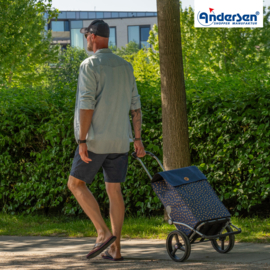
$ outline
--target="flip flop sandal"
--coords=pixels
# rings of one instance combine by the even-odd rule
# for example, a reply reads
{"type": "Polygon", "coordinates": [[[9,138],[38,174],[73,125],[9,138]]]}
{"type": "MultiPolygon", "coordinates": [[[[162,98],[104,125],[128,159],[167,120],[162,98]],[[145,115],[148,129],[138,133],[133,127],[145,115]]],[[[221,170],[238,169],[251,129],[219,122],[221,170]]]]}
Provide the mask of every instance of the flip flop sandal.
{"type": "Polygon", "coordinates": [[[102,258],[105,259],[115,261],[121,261],[125,259],[123,257],[119,258],[113,258],[109,253],[107,249],[105,252],[105,255],[102,255],[102,258]]]}
{"type": "Polygon", "coordinates": [[[116,236],[113,236],[111,237],[106,241],[102,243],[96,243],[94,246],[93,250],[87,254],[86,258],[89,259],[96,257],[98,255],[114,242],[116,240],[116,236]]]}

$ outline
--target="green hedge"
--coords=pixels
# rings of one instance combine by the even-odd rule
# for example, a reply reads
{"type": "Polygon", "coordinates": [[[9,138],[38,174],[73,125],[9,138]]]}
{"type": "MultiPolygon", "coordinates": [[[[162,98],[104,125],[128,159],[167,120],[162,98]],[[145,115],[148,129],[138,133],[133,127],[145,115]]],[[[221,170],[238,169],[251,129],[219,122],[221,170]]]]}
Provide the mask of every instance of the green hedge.
{"type": "Polygon", "coordinates": [[[269,197],[270,187],[269,176],[270,162],[270,131],[269,126],[270,122],[269,118],[270,114],[270,94],[269,90],[258,89],[257,91],[245,91],[241,92],[231,91],[225,91],[218,94],[205,91],[190,98],[191,92],[189,95],[188,108],[189,106],[189,131],[191,155],[194,163],[200,165],[200,169],[206,174],[212,185],[226,205],[235,211],[237,215],[243,208],[249,210],[250,207],[259,204],[264,200],[269,197]]]}
{"type": "MultiPolygon", "coordinates": [[[[46,79],[40,87],[23,87],[15,89],[0,89],[0,115],[1,119],[0,136],[0,207],[6,212],[14,213],[18,212],[51,211],[61,211],[65,214],[77,214],[83,212],[66,186],[76,146],[73,133],[73,117],[78,70],[78,66],[87,56],[83,50],[69,48],[65,53],[59,56],[59,61],[56,66],[44,69],[46,79]]],[[[270,197],[269,170],[269,124],[270,104],[269,83],[266,77],[259,77],[256,70],[252,70],[243,77],[238,74],[228,75],[216,78],[199,74],[194,78],[186,80],[190,144],[192,164],[197,165],[207,176],[225,205],[236,214],[255,205],[270,197]]],[[[143,131],[142,135],[146,149],[155,153],[162,161],[162,127],[159,71],[155,65],[149,64],[144,51],[139,51],[132,59],[143,108],[143,131]]],[[[148,215],[162,212],[162,205],[152,190],[148,177],[139,163],[129,155],[129,168],[126,181],[122,186],[127,215],[142,214],[148,215]]],[[[97,199],[104,214],[108,215],[108,199],[102,173],[100,170],[90,188],[97,199]]],[[[157,161],[145,156],[144,161],[152,175],[160,170],[157,161]]]]}
{"type": "MultiPolygon", "coordinates": [[[[1,207],[8,212],[32,212],[42,209],[46,211],[61,210],[66,214],[74,214],[82,212],[66,185],[76,145],[73,135],[73,118],[75,90],[63,88],[57,91],[25,89],[1,90],[1,116],[2,122],[0,132],[0,199],[1,207]],[[58,103],[59,97],[62,102],[58,103]]],[[[270,94],[267,90],[259,89],[255,92],[249,91],[213,91],[209,85],[209,90],[187,89],[187,97],[190,144],[192,163],[198,166],[207,176],[226,206],[230,206],[234,213],[260,203],[269,196],[270,187],[269,180],[270,143],[269,118],[270,94]]],[[[150,214],[162,209],[161,204],[152,190],[147,176],[138,162],[133,160],[130,155],[127,180],[123,185],[123,193],[126,204],[127,214],[150,214]]],[[[146,148],[162,158],[162,132],[160,96],[158,92],[154,93],[139,83],[138,85],[141,92],[144,122],[143,127],[143,137],[146,148]]],[[[90,188],[99,202],[103,213],[107,215],[108,203],[101,170],[90,188]]],[[[159,170],[156,161],[146,157],[146,164],[152,174],[159,170]]]]}
{"type": "MultiPolygon", "coordinates": [[[[0,130],[0,178],[1,182],[0,191],[0,204],[4,211],[11,212],[31,212],[42,209],[46,211],[58,208],[63,210],[65,214],[74,214],[82,212],[70,191],[67,188],[67,182],[76,146],[73,133],[73,119],[75,92],[64,87],[56,92],[48,90],[42,92],[42,89],[13,89],[1,90],[1,100],[0,107],[2,124],[0,130]]],[[[161,209],[161,204],[153,192],[145,173],[138,162],[134,160],[129,156],[129,169],[126,182],[123,186],[123,192],[126,204],[126,210],[128,214],[143,213],[147,214],[151,211],[161,209]]],[[[161,110],[157,108],[156,101],[150,103],[143,99],[145,125],[143,125],[145,142],[149,150],[153,151],[161,158],[162,151],[160,147],[161,131],[161,110]]],[[[103,213],[107,214],[108,208],[108,199],[105,193],[105,186],[101,170],[91,186],[91,190],[99,202],[103,213]]],[[[152,173],[157,170],[157,162],[147,158],[146,163],[152,173]]]]}

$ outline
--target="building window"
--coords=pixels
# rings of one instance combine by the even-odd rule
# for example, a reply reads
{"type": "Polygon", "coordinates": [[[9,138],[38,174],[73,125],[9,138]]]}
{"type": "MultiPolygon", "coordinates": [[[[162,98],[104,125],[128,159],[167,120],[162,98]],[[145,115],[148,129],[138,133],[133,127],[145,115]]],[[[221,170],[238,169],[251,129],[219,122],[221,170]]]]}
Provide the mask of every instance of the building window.
{"type": "Polygon", "coordinates": [[[103,17],[103,12],[96,12],[96,18],[103,18],[104,16],[103,17]]]}
{"type": "Polygon", "coordinates": [[[66,12],[61,12],[59,13],[57,18],[60,19],[66,19],[66,12]]]}
{"type": "Polygon", "coordinates": [[[64,21],[64,31],[70,31],[69,21],[64,21]]]}
{"type": "Polygon", "coordinates": [[[90,19],[95,19],[96,17],[96,16],[95,12],[88,12],[89,18],[90,19]]]}
{"type": "Polygon", "coordinates": [[[150,27],[148,26],[142,26],[144,27],[140,27],[140,34],[141,48],[145,48],[143,47],[149,48],[150,46],[150,45],[147,41],[149,37],[150,27]]]}
{"type": "Polygon", "coordinates": [[[112,18],[118,18],[119,16],[118,12],[112,12],[112,18]]]}
{"type": "Polygon", "coordinates": [[[116,27],[110,27],[110,31],[109,42],[109,46],[116,46],[116,27]]]}
{"type": "Polygon", "coordinates": [[[145,16],[145,13],[143,12],[137,12],[137,16],[140,17],[145,16]]]}
{"type": "Polygon", "coordinates": [[[111,18],[111,12],[104,12],[104,18],[111,18]]]}
{"type": "Polygon", "coordinates": [[[119,15],[120,13],[120,17],[127,17],[127,13],[125,12],[120,12],[119,15]]]}
{"type": "Polygon", "coordinates": [[[70,31],[69,21],[65,20],[66,21],[51,21],[48,25],[48,29],[49,29],[55,32],[70,31]]]}
{"type": "Polygon", "coordinates": [[[51,27],[52,31],[57,32],[64,31],[64,21],[52,21],[51,23],[51,27]]]}
{"type": "Polygon", "coordinates": [[[77,47],[83,49],[83,38],[84,36],[81,32],[80,34],[80,30],[83,26],[83,25],[82,21],[71,21],[71,46],[73,47],[77,47]]]}
{"type": "Polygon", "coordinates": [[[128,43],[132,41],[137,42],[135,43],[140,44],[140,37],[139,26],[128,26],[128,43]]]}
{"type": "Polygon", "coordinates": [[[136,17],[136,13],[129,12],[128,15],[128,17],[136,17]]]}
{"type": "Polygon", "coordinates": [[[76,19],[76,13],[74,12],[67,12],[67,18],[70,19],[76,19]]]}
{"type": "Polygon", "coordinates": [[[71,29],[81,29],[83,26],[82,21],[71,21],[71,29]]]}
{"type": "Polygon", "coordinates": [[[147,41],[149,37],[150,26],[128,26],[128,42],[134,41],[135,42],[139,45],[140,48],[145,48],[143,47],[149,48],[150,46],[150,45],[147,41]]]}
{"type": "Polygon", "coordinates": [[[80,18],[83,19],[87,19],[88,17],[88,12],[80,12],[80,18]]]}
{"type": "Polygon", "coordinates": [[[83,49],[83,35],[84,34],[80,33],[80,29],[71,29],[71,46],[73,47],[77,47],[83,49]]]}

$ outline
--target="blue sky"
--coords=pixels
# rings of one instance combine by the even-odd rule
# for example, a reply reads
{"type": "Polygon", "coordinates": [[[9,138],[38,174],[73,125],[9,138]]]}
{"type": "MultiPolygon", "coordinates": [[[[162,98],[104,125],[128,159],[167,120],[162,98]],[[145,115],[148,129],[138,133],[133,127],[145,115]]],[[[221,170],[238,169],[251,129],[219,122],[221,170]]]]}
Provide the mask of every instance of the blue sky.
{"type": "MultiPolygon", "coordinates": [[[[157,11],[156,4],[156,0],[126,0],[52,0],[53,7],[54,7],[60,10],[85,10],[89,11],[93,10],[102,11],[157,11]]],[[[194,0],[182,0],[183,7],[192,6],[194,9],[194,0]]],[[[264,0],[264,6],[270,6],[270,0],[264,0]]],[[[255,0],[246,0],[249,1],[257,1],[255,0]]]]}

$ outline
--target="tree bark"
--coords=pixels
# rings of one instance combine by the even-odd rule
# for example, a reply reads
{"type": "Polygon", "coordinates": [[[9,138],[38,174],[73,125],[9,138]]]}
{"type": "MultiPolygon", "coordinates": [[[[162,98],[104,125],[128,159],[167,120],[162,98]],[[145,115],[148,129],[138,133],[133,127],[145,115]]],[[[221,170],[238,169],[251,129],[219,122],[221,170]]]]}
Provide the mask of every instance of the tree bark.
{"type": "Polygon", "coordinates": [[[161,84],[162,114],[163,144],[163,162],[166,170],[170,170],[189,166],[191,165],[189,148],[188,129],[186,102],[186,97],[183,65],[181,39],[180,18],[180,9],[179,0],[157,0],[158,25],[159,45],[160,62],[161,84]]]}
{"type": "MultiPolygon", "coordinates": [[[[179,0],[157,0],[158,26],[160,63],[161,83],[162,115],[163,143],[163,163],[166,170],[170,170],[190,166],[191,164],[189,148],[188,129],[186,102],[186,98],[182,52],[181,38],[180,17],[180,9],[179,0]]],[[[165,208],[164,211],[164,220],[168,221],[168,216],[165,208]]]]}

